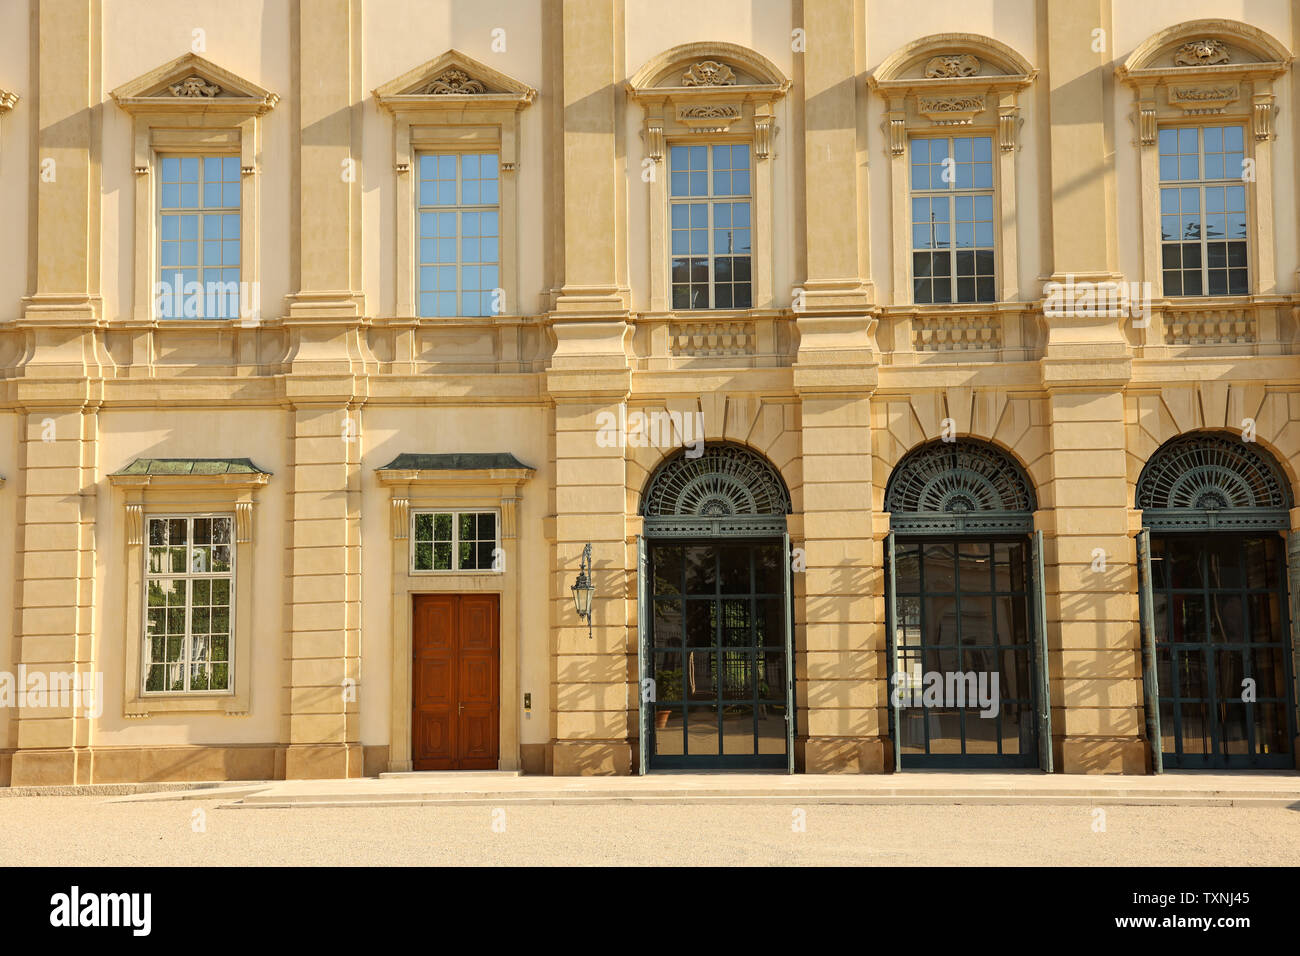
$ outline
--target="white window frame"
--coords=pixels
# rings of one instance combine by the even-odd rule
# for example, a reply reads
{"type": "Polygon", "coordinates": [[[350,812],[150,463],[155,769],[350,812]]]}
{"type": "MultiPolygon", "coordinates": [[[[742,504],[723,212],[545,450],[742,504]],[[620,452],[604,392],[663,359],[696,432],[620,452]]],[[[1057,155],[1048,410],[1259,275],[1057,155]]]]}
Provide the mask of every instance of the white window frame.
{"type": "MultiPolygon", "coordinates": [[[[471,146],[462,149],[446,148],[421,148],[413,156],[413,189],[415,209],[413,253],[415,257],[415,275],[414,312],[420,318],[489,317],[502,312],[507,305],[503,275],[504,222],[502,215],[503,174],[500,150],[489,147],[476,148],[471,146]],[[424,263],[419,251],[421,215],[426,214],[453,213],[456,217],[456,257],[454,263],[424,263]],[[497,218],[497,255],[494,262],[462,263],[462,242],[464,238],[461,221],[462,213],[496,212],[497,218]],[[456,201],[449,205],[423,205],[420,200],[421,185],[424,181],[420,176],[421,161],[427,157],[435,159],[444,156],[456,157],[456,201]],[[447,316],[437,311],[428,316],[421,314],[420,301],[425,292],[420,279],[421,270],[427,266],[439,267],[451,265],[455,268],[457,281],[455,291],[456,311],[447,316]],[[470,156],[492,156],[496,162],[497,201],[493,204],[462,204],[463,158],[470,156]],[[502,294],[499,311],[463,313],[463,267],[496,267],[498,281],[491,291],[494,305],[497,299],[496,289],[502,294]]],[[[432,290],[435,297],[439,290],[432,290]]]]}
{"type": "MultiPolygon", "coordinates": [[[[203,234],[203,221],[206,216],[213,215],[220,217],[233,214],[239,217],[240,260],[236,268],[240,276],[234,282],[241,287],[245,277],[243,241],[244,223],[242,194],[240,207],[203,207],[164,207],[162,195],[163,186],[162,167],[166,159],[197,159],[201,170],[207,159],[239,159],[238,154],[227,150],[207,152],[159,152],[156,157],[158,180],[154,217],[154,253],[157,266],[153,282],[167,284],[171,275],[191,267],[197,272],[204,291],[203,308],[207,308],[209,280],[204,279],[203,249],[205,241],[203,234]],[[196,265],[192,267],[180,266],[167,267],[162,264],[163,235],[162,226],[164,211],[173,216],[194,215],[199,219],[199,234],[196,238],[198,253],[196,265]]],[[[242,293],[237,289],[234,303],[237,314],[231,316],[207,315],[206,311],[196,318],[207,320],[238,319],[242,293]]],[[[184,315],[170,315],[164,320],[185,319],[184,315]]],[[[201,172],[199,182],[200,193],[205,182],[201,172]]],[[[183,303],[185,290],[183,286],[179,293],[183,303]]],[[[165,319],[155,311],[154,318],[165,319]]],[[[222,279],[217,285],[224,286],[226,280],[222,279]]],[[[210,267],[224,271],[224,266],[210,267]]],[[[151,308],[157,305],[156,296],[151,308]]]]}
{"type": "Polygon", "coordinates": [[[494,556],[502,553],[502,515],[499,508],[477,507],[445,508],[434,507],[411,509],[408,521],[408,572],[413,575],[435,575],[466,574],[470,575],[499,574],[505,569],[485,568],[458,568],[460,539],[459,530],[459,517],[464,514],[490,514],[494,515],[495,537],[493,545],[494,556]],[[452,519],[452,567],[445,569],[421,569],[416,567],[416,551],[417,541],[415,531],[417,517],[421,515],[433,515],[450,514],[452,519]]]}
{"type": "MultiPolygon", "coordinates": [[[[668,206],[668,248],[669,298],[671,307],[674,282],[672,276],[673,260],[679,258],[695,259],[700,257],[690,252],[681,257],[672,250],[672,211],[675,206],[690,207],[703,204],[707,210],[706,247],[708,304],[697,308],[688,307],[673,310],[684,313],[698,313],[712,311],[747,311],[754,307],[755,275],[755,236],[756,230],[754,200],[756,167],[753,140],[747,138],[727,139],[677,140],[666,144],[667,170],[669,181],[666,191],[668,206]],[[734,204],[743,203],[749,206],[749,252],[742,255],[749,260],[750,306],[717,306],[716,291],[714,269],[715,259],[728,254],[716,253],[714,247],[714,215],[716,206],[722,203],[734,204]],[[689,149],[701,146],[706,150],[708,190],[703,196],[674,196],[672,189],[672,151],[677,148],[689,149]],[[747,194],[714,194],[714,147],[746,146],[748,150],[748,166],[749,190],[747,194]]],[[[737,283],[733,280],[730,284],[734,287],[737,283]]]]}
{"type": "Polygon", "coordinates": [[[237,642],[236,638],[238,586],[237,569],[237,522],[235,512],[198,512],[151,513],[143,516],[142,579],[143,592],[141,598],[143,613],[140,624],[141,649],[140,658],[140,695],[147,698],[208,696],[212,697],[235,696],[237,642]],[[148,627],[148,592],[150,581],[159,579],[206,580],[226,579],[230,585],[228,645],[227,662],[228,686],[224,689],[193,689],[189,686],[191,674],[190,650],[192,639],[192,587],[186,591],[184,646],[184,668],[186,688],[182,690],[147,691],[149,668],[153,664],[149,642],[151,638],[148,627]],[[149,526],[152,521],[187,520],[187,556],[193,546],[193,522],[205,518],[224,518],[230,522],[230,569],[226,572],[153,573],[149,571],[149,526]]]}
{"type": "MultiPolygon", "coordinates": [[[[908,195],[907,239],[909,251],[907,259],[908,279],[908,295],[915,306],[991,306],[997,304],[1003,294],[998,284],[1001,271],[999,196],[999,167],[996,131],[966,130],[957,131],[917,131],[909,137],[907,145],[908,175],[907,181],[908,195]],[[946,198],[949,203],[949,227],[951,240],[946,249],[950,256],[949,273],[951,296],[947,302],[918,303],[915,298],[914,252],[941,251],[933,247],[928,250],[917,249],[912,234],[914,225],[910,212],[913,200],[917,198],[946,198]],[[957,298],[958,279],[957,256],[960,250],[956,243],[957,220],[956,215],[956,200],[961,197],[977,198],[989,197],[992,208],[992,250],[994,261],[993,274],[994,298],[962,300],[957,298]],[[948,145],[948,156],[956,168],[955,143],[956,139],[970,139],[973,145],[976,139],[989,141],[991,186],[958,187],[955,181],[944,188],[916,188],[912,181],[911,148],[918,141],[945,141],[948,145]]],[[[974,254],[984,248],[977,245],[967,250],[974,254]]]]}
{"type": "Polygon", "coordinates": [[[1204,176],[1205,166],[1204,131],[1211,128],[1221,129],[1236,128],[1242,131],[1242,156],[1253,163],[1250,129],[1248,123],[1229,120],[1202,123],[1164,124],[1157,128],[1156,144],[1158,224],[1163,217],[1163,190],[1193,188],[1197,190],[1200,227],[1199,245],[1201,261],[1200,269],[1202,288],[1200,293],[1172,293],[1164,289],[1163,248],[1169,244],[1184,245],[1182,238],[1168,243],[1163,236],[1163,228],[1155,235],[1160,254],[1159,280],[1162,293],[1169,298],[1187,302],[1250,294],[1253,287],[1254,264],[1256,255],[1249,186],[1240,176],[1209,179],[1204,176]],[[1245,237],[1210,239],[1207,234],[1206,189],[1237,187],[1243,188],[1246,232],[1245,237]],[[1212,242],[1244,242],[1246,247],[1246,288],[1244,292],[1211,293],[1209,280],[1208,244],[1212,242]],[[1176,134],[1188,128],[1197,132],[1197,157],[1199,177],[1193,180],[1176,179],[1164,181],[1159,174],[1160,147],[1159,140],[1160,134],[1167,131],[1176,134]]]}

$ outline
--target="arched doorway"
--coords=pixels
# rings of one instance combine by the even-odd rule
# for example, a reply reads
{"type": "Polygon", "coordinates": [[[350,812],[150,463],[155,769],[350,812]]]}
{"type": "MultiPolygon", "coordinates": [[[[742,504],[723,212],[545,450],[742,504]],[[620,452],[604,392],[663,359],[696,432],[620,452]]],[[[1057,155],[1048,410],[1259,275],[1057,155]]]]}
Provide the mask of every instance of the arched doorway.
{"type": "Polygon", "coordinates": [[[1291,493],[1286,478],[1272,457],[1257,445],[1226,434],[1202,433],[1180,436],[1158,448],[1144,468],[1137,485],[1136,503],[1143,516],[1138,542],[1147,718],[1155,769],[1291,768],[1296,724],[1286,534],[1290,526],[1291,493]]]}
{"type": "Polygon", "coordinates": [[[642,497],[643,533],[638,540],[638,595],[641,678],[640,713],[640,770],[793,768],[793,689],[790,555],[786,519],[791,507],[789,493],[776,470],[757,453],[736,444],[708,444],[693,458],[684,450],[665,461],[653,474],[642,497]]]}
{"type": "Polygon", "coordinates": [[[970,439],[931,442],[908,453],[895,468],[886,491],[885,506],[892,520],[886,544],[888,629],[891,645],[891,723],[896,769],[1051,767],[1041,544],[1041,533],[1033,532],[1034,491],[1020,465],[993,445],[970,439]]]}

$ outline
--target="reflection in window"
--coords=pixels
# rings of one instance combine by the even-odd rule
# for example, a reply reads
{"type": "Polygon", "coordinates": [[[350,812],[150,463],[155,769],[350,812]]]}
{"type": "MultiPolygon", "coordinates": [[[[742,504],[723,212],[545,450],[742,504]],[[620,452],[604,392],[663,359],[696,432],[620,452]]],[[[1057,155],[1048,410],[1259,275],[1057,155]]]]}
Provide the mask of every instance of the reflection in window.
{"type": "Polygon", "coordinates": [[[751,193],[750,148],[748,144],[671,146],[670,151],[670,216],[672,307],[676,309],[743,309],[752,307],[751,270],[751,193]]]}
{"type": "Polygon", "coordinates": [[[146,561],[145,692],[221,692],[230,691],[230,647],[233,576],[232,516],[208,516],[200,517],[149,517],[146,561]]]}
{"type": "Polygon", "coordinates": [[[1162,128],[1158,134],[1162,255],[1162,274],[1166,296],[1243,295],[1249,292],[1245,183],[1242,178],[1245,153],[1242,126],[1162,128]]]}
{"type": "Polygon", "coordinates": [[[995,253],[993,203],[994,190],[991,136],[912,139],[910,145],[913,298],[916,304],[980,302],[995,302],[995,253]]]}

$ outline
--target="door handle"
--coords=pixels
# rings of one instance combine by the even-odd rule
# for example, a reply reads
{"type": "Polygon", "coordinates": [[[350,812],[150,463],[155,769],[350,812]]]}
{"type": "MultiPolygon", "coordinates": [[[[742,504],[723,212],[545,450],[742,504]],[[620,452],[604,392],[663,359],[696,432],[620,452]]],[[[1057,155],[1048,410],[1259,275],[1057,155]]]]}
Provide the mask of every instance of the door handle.
{"type": "Polygon", "coordinates": [[[464,707],[464,703],[462,702],[460,703],[459,704],[459,712],[463,714],[464,707]]]}

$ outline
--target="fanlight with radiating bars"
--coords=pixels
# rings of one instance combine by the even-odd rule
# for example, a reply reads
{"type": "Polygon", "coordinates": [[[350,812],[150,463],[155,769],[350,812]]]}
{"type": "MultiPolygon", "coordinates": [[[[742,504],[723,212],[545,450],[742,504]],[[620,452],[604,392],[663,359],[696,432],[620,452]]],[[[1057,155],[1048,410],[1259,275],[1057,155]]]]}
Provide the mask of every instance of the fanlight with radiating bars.
{"type": "Polygon", "coordinates": [[[895,469],[886,491],[885,507],[891,514],[891,525],[897,531],[926,532],[1021,532],[1031,529],[1035,500],[1030,484],[1020,467],[1005,454],[991,445],[968,439],[950,442],[938,441],[921,447],[907,454],[895,469]]]}
{"type": "Polygon", "coordinates": [[[1136,505],[1144,511],[1144,523],[1150,527],[1192,530],[1205,527],[1288,528],[1291,496],[1285,477],[1270,456],[1253,443],[1219,434],[1196,434],[1177,437],[1159,448],[1144,468],[1137,485],[1136,505]]]}
{"type": "Polygon", "coordinates": [[[791,509],[790,498],[783,482],[773,467],[756,453],[735,445],[706,445],[700,457],[691,458],[683,451],[662,465],[655,474],[643,500],[643,514],[647,517],[690,516],[705,518],[727,518],[749,516],[787,515],[791,509]]]}

